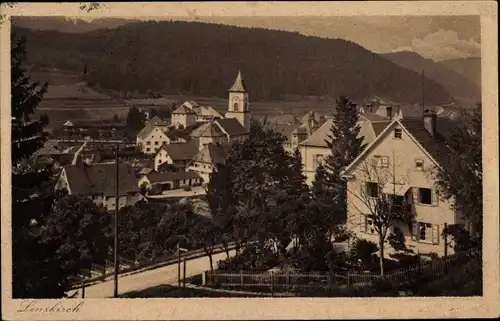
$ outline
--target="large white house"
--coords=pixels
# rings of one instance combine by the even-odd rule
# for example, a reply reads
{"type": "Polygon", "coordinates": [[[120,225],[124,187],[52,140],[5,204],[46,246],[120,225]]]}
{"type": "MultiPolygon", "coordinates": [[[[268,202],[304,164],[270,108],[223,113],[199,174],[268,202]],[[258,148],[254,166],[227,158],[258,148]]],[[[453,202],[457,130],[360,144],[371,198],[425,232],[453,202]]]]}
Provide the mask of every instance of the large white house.
{"type": "MultiPolygon", "coordinates": [[[[433,112],[427,111],[422,118],[394,118],[347,168],[343,174],[347,181],[347,226],[357,237],[367,239],[377,243],[378,239],[373,228],[373,218],[371,209],[380,193],[390,195],[404,209],[412,214],[413,218],[407,222],[397,223],[391,228],[391,232],[398,230],[404,235],[407,247],[418,253],[436,253],[441,256],[445,251],[445,245],[441,235],[445,224],[460,224],[465,222],[463,217],[450,208],[451,200],[445,199],[438,194],[433,177],[434,171],[441,166],[446,166],[446,157],[448,149],[446,139],[450,126],[450,121],[443,119],[437,120],[437,115],[433,112]]],[[[386,251],[390,253],[394,250],[387,244],[386,251]]]]}

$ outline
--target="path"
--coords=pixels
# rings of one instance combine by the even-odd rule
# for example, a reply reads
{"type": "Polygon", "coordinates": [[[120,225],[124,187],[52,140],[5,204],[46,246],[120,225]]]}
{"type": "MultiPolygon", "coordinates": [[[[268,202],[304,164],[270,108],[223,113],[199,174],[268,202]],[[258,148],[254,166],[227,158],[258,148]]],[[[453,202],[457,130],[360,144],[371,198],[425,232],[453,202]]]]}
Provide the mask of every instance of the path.
{"type": "MultiPolygon", "coordinates": [[[[118,293],[122,294],[133,291],[138,291],[164,284],[177,285],[178,269],[178,264],[172,264],[172,265],[125,276],[118,278],[118,293]]],[[[85,298],[106,298],[113,297],[114,285],[114,281],[112,280],[107,281],[90,286],[85,289],[85,298]]],[[[209,257],[205,256],[203,257],[187,261],[186,266],[186,276],[189,277],[199,274],[210,269],[209,257]]],[[[225,252],[213,255],[214,270],[217,266],[218,261],[227,257],[225,252]]],[[[230,251],[230,256],[235,256],[235,250],[230,251]]]]}

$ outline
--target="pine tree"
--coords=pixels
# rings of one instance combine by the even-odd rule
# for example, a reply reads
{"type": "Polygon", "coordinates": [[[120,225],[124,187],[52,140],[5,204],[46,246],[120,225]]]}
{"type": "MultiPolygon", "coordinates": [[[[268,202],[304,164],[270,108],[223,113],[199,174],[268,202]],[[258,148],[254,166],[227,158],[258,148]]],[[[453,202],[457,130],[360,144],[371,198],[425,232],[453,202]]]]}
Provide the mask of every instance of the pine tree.
{"type": "Polygon", "coordinates": [[[322,181],[321,186],[322,192],[322,202],[325,206],[330,201],[334,207],[333,211],[337,217],[335,222],[345,222],[346,218],[346,208],[347,196],[346,185],[341,176],[341,172],[360,154],[364,147],[363,138],[359,136],[360,128],[358,124],[358,113],[356,104],[346,97],[342,96],[338,100],[333,112],[333,122],[327,144],[332,153],[326,158],[324,164],[325,173],[321,173],[322,181]]]}
{"type": "Polygon", "coordinates": [[[88,271],[90,267],[90,259],[95,260],[97,251],[104,255],[106,243],[106,236],[103,230],[107,224],[102,218],[94,204],[84,203],[74,200],[68,203],[65,194],[54,193],[54,174],[50,168],[34,163],[31,157],[43,144],[46,139],[42,131],[48,120],[35,121],[31,119],[47,88],[47,84],[40,86],[38,82],[32,82],[29,75],[22,66],[25,58],[24,39],[13,40],[11,60],[12,120],[12,211],[13,298],[58,298],[63,297],[71,284],[79,275],[88,271]]]}

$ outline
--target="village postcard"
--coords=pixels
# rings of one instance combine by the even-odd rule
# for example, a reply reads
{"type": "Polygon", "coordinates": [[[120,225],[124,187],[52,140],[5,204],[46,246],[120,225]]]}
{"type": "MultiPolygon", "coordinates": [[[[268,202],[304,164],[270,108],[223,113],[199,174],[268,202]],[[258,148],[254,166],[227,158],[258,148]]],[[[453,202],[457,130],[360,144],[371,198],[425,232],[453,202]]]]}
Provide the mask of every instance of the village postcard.
{"type": "Polygon", "coordinates": [[[271,319],[496,318],[500,316],[499,260],[498,57],[497,4],[493,1],[370,1],[354,2],[242,2],[2,3],[0,12],[1,104],[1,186],[2,320],[206,320],[271,319]]]}

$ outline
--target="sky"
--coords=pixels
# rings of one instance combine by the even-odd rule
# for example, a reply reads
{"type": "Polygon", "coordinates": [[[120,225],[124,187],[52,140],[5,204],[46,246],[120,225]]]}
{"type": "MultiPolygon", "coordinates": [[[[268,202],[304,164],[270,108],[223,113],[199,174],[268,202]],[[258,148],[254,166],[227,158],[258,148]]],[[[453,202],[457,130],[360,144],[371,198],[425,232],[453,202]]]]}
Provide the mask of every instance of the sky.
{"type": "MultiPolygon", "coordinates": [[[[376,53],[382,53],[400,51],[413,51],[427,58],[437,61],[457,58],[474,57],[480,57],[480,23],[479,16],[410,16],[320,17],[258,17],[254,16],[236,17],[197,16],[196,18],[182,17],[164,17],[160,19],[221,23],[245,27],[258,27],[297,32],[305,35],[329,38],[340,38],[352,41],[376,53]]],[[[147,21],[152,18],[140,18],[147,21]]]]}

